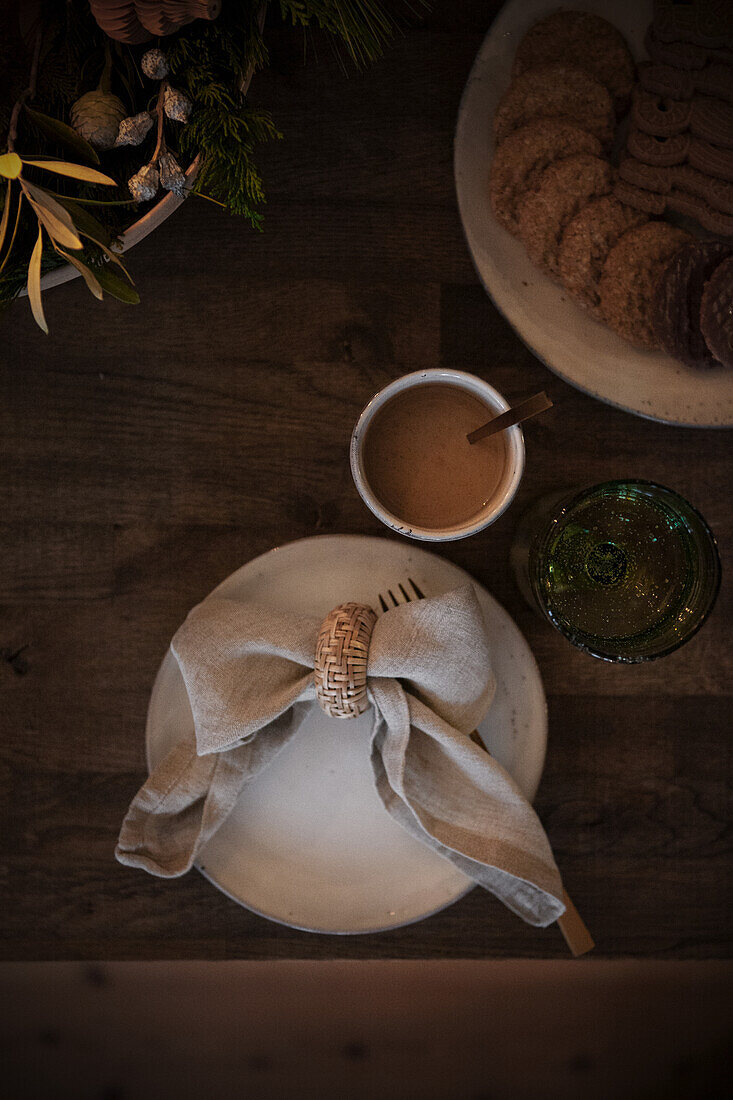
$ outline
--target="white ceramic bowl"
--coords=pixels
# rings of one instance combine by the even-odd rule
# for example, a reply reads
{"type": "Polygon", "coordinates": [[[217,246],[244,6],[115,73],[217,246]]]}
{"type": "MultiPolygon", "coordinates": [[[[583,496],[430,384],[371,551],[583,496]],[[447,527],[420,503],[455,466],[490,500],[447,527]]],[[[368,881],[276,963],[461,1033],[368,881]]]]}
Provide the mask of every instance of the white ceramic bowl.
{"type": "MultiPolygon", "coordinates": [[[[515,49],[530,26],[559,6],[557,0],[508,0],[495,18],[474,63],[463,94],[455,137],[455,178],[459,210],[467,242],[479,278],[498,309],[537,358],[566,381],[582,391],[609,404],[647,418],[681,426],[733,427],[733,371],[723,369],[694,371],[660,351],[648,351],[635,348],[577,304],[566,291],[534,266],[519,240],[511,236],[495,219],[490,206],[488,182],[493,155],[491,118],[510,81],[515,49]]],[[[644,37],[653,15],[653,0],[575,0],[568,7],[591,11],[609,20],[622,32],[638,61],[645,56],[644,37]]]]}
{"type": "Polygon", "coordinates": [[[487,420],[510,408],[504,397],[490,385],[478,377],[465,372],[447,369],[429,369],[411,373],[396,379],[373,397],[362,412],[352,434],[350,449],[351,470],[358,491],[367,506],[384,524],[399,534],[425,541],[441,542],[465,538],[486,528],[504,513],[516,493],[524,470],[525,450],[522,429],[517,425],[505,431],[507,460],[502,478],[490,501],[476,516],[460,524],[436,530],[408,524],[386,509],[373,492],[366,477],[363,458],[363,443],[370,424],[377,411],[394,396],[413,386],[429,383],[449,384],[463,388],[487,405],[487,420]]]}

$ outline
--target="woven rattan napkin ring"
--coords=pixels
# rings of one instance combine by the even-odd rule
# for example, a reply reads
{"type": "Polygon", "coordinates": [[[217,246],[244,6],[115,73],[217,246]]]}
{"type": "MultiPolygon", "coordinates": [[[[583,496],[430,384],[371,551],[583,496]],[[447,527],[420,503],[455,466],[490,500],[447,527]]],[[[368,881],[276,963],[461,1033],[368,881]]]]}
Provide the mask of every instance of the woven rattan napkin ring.
{"type": "Polygon", "coordinates": [[[369,606],[351,602],[337,606],[326,616],[319,631],[314,662],[314,678],[318,703],[328,716],[343,718],[357,717],[368,708],[367,685],[367,665],[370,640],[377,616],[369,606]]]}

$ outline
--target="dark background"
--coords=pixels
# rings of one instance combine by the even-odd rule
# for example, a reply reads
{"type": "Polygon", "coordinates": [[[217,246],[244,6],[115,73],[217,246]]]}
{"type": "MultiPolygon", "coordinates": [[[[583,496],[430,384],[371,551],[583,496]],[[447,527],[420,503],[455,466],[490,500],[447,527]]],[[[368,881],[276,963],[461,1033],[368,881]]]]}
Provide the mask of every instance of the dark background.
{"type": "Polygon", "coordinates": [[[452,177],[452,140],[460,94],[496,3],[442,3],[365,73],[343,74],[324,39],[313,36],[304,68],[302,35],[271,32],[272,68],[254,79],[252,101],[271,107],[286,140],[260,154],[269,196],[263,235],[203,200],[193,199],[129,256],[142,303],[135,308],[91,299],[80,280],[46,293],[49,338],[36,329],[25,300],[3,317],[0,374],[0,697],[2,952],[6,959],[295,957],[568,956],[558,929],[530,929],[480,889],[426,922],[376,936],[341,938],[303,934],[267,922],[227,900],[197,874],[166,883],[117,865],[112,854],[122,817],[145,775],[143,733],[149,690],[169,640],[189,609],[243,562],[277,544],[317,533],[388,534],[361,502],[352,484],[347,455],[350,432],[363,405],[384,383],[412,369],[445,365],[479,373],[513,400],[546,388],[556,407],[526,428],[527,469],[517,500],[509,513],[482,535],[440,549],[489,588],[517,621],[537,656],[548,696],[551,740],[537,803],[569,892],[589,925],[600,955],[702,958],[728,955],[725,833],[730,726],[731,658],[726,646],[727,579],[712,619],[685,648],[659,662],[631,668],[609,666],[578,653],[525,607],[509,573],[508,548],[521,506],[545,490],[626,475],[660,480],[690,498],[712,525],[726,560],[731,536],[729,433],[657,425],[590,400],[552,375],[525,349],[478,285],[458,220],[452,177]]]}

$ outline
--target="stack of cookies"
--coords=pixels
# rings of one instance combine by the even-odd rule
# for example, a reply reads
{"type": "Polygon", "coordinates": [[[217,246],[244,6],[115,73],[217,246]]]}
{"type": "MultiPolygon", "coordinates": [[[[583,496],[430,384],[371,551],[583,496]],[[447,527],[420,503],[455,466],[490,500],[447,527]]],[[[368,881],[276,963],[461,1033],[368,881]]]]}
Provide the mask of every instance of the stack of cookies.
{"type": "Polygon", "coordinates": [[[733,242],[695,240],[683,246],[670,260],[654,291],[652,322],[654,335],[662,348],[691,368],[706,369],[722,366],[733,367],[733,242]]]}
{"type": "Polygon", "coordinates": [[[732,251],[708,249],[702,256],[689,232],[650,216],[661,212],[643,203],[626,201],[609,158],[618,119],[627,111],[635,93],[635,66],[626,43],[617,29],[601,17],[585,12],[560,10],[531,27],[517,49],[510,86],[497,108],[494,121],[496,148],[490,177],[490,199],[496,219],[523,243],[532,260],[551,277],[557,278],[579,303],[639,348],[668,350],[690,365],[708,366],[717,360],[731,363],[731,350],[718,354],[733,334],[726,318],[726,296],[732,288],[721,284],[718,269],[732,251]],[[709,331],[716,327],[715,351],[702,335],[700,316],[708,299],[709,331]],[[686,259],[673,272],[673,260],[684,252],[686,259]],[[712,288],[706,296],[708,279],[712,288]]]}
{"type": "Polygon", "coordinates": [[[668,210],[691,217],[708,231],[725,236],[733,236],[733,4],[704,0],[682,5],[671,0],[655,0],[654,18],[645,38],[650,60],[639,66],[639,82],[634,93],[626,156],[622,159],[614,192],[618,198],[639,210],[661,217],[668,210]]]}

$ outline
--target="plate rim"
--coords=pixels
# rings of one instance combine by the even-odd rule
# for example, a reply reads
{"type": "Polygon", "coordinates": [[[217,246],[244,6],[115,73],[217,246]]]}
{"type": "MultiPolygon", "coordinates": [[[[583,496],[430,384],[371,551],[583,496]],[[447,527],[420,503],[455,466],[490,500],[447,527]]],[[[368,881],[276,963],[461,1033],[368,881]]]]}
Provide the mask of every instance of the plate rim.
{"type": "Polygon", "coordinates": [[[520,332],[515,322],[508,317],[484,279],[469,239],[461,196],[461,178],[459,166],[462,132],[467,114],[467,104],[489,39],[501,36],[503,21],[510,9],[521,8],[521,0],[505,0],[493,18],[475,55],[460,97],[453,139],[453,177],[460,223],[464,241],[479,282],[489,299],[513,332],[543,366],[569,385],[588,396],[622,412],[656,423],[677,427],[707,430],[730,430],[733,426],[733,415],[728,422],[707,423],[681,419],[674,419],[633,408],[597,392],[566,374],[558,367],[550,363],[531,341],[520,332]]]}
{"type": "MultiPolygon", "coordinates": [[[[284,927],[316,935],[345,937],[378,934],[409,926],[428,919],[455,904],[479,885],[469,879],[463,889],[435,908],[410,918],[370,928],[350,929],[332,929],[314,928],[283,919],[242,900],[224,886],[197,860],[192,864],[199,874],[225,896],[239,906],[256,915],[284,927]]],[[[542,699],[540,718],[542,726],[539,753],[538,777],[529,802],[534,802],[545,767],[548,743],[549,721],[547,694],[536,657],[520,628],[506,609],[486,587],[475,579],[462,567],[429,550],[423,544],[408,544],[403,547],[408,552],[420,552],[441,560],[458,570],[488,595],[500,614],[511,626],[524,643],[542,699]]],[[[219,590],[242,570],[252,567],[276,553],[299,544],[333,540],[355,542],[387,543],[393,546],[403,546],[402,540],[374,535],[324,533],[291,540],[270,548],[245,562],[221,580],[199,603],[215,596],[219,590]]],[[[150,775],[150,736],[152,703],[163,675],[164,666],[173,653],[169,644],[158,666],[148,700],[144,736],[146,769],[150,775]]]]}

